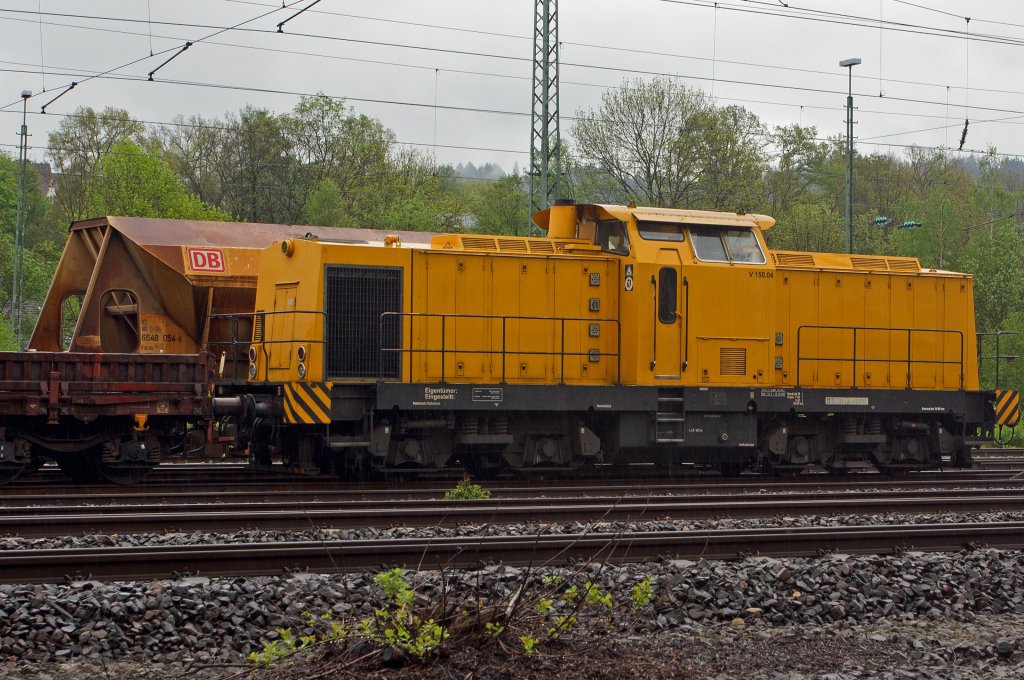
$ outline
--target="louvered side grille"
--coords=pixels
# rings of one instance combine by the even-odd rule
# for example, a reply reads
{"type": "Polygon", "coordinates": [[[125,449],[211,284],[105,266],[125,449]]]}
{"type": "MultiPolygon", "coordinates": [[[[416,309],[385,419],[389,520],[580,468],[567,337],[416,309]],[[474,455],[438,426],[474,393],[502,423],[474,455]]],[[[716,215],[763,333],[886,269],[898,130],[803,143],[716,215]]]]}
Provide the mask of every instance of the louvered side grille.
{"type": "Polygon", "coordinates": [[[462,248],[469,250],[479,250],[494,251],[498,249],[494,238],[487,237],[467,236],[461,236],[462,248]]]}
{"type": "Polygon", "coordinates": [[[775,252],[772,253],[776,266],[802,267],[807,268],[814,268],[815,264],[813,256],[805,253],[775,252]]]}
{"type": "Polygon", "coordinates": [[[910,272],[920,272],[920,265],[917,258],[887,258],[887,262],[888,266],[891,271],[910,272]]]}
{"type": "Polygon", "coordinates": [[[498,241],[498,250],[504,252],[526,253],[528,250],[527,245],[525,240],[521,239],[499,238],[498,241]]]}
{"type": "Polygon", "coordinates": [[[261,313],[255,313],[253,321],[253,343],[263,343],[264,327],[264,315],[261,313]]]}
{"type": "Polygon", "coordinates": [[[730,348],[724,347],[720,349],[720,375],[742,376],[746,374],[746,348],[730,348]]]}
{"type": "Polygon", "coordinates": [[[385,312],[401,312],[403,271],[399,268],[330,265],[325,270],[325,309],[327,316],[326,370],[328,379],[341,378],[377,377],[392,378],[401,377],[401,352],[381,352],[381,348],[400,349],[402,340],[402,316],[385,316],[382,329],[381,315],[385,312]]]}
{"type": "Polygon", "coordinates": [[[529,242],[529,250],[531,253],[544,254],[550,254],[554,252],[553,244],[550,241],[542,239],[531,239],[529,242]]]}
{"type": "Polygon", "coordinates": [[[880,271],[884,271],[888,270],[886,259],[881,257],[873,257],[851,256],[851,265],[856,269],[860,269],[880,271]]]}

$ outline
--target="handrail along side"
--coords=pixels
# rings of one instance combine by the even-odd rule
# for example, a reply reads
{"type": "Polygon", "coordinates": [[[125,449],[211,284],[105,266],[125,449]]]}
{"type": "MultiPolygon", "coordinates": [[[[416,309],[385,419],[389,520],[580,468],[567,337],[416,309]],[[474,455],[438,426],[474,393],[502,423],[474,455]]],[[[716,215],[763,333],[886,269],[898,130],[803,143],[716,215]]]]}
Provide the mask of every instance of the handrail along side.
{"type": "Polygon", "coordinates": [[[962,331],[949,329],[881,327],[813,325],[800,325],[797,330],[797,364],[796,387],[802,386],[800,373],[802,364],[809,361],[831,361],[845,363],[852,363],[852,388],[857,388],[857,363],[868,364],[874,363],[897,364],[906,364],[907,389],[912,388],[912,368],[914,364],[954,365],[959,367],[959,390],[964,388],[964,335],[962,331]],[[852,357],[803,356],[801,349],[805,330],[852,331],[852,357]],[[907,333],[907,359],[879,358],[857,358],[858,334],[865,335],[870,332],[907,333]],[[914,334],[931,333],[959,336],[959,360],[913,359],[913,338],[914,334]]]}
{"type": "MultiPolygon", "coordinates": [[[[414,354],[441,354],[441,371],[440,382],[446,383],[445,360],[447,353],[455,351],[464,354],[501,355],[501,384],[507,383],[506,367],[508,353],[508,320],[523,321],[544,321],[558,324],[560,349],[556,351],[524,350],[517,348],[512,353],[519,355],[542,356],[559,356],[559,382],[565,384],[565,358],[576,356],[591,356],[590,351],[570,352],[565,351],[565,324],[569,322],[611,324],[615,327],[616,348],[614,352],[600,355],[614,358],[616,367],[615,382],[621,382],[621,332],[619,319],[613,318],[572,317],[555,317],[409,312],[383,312],[379,318],[380,358],[379,382],[384,382],[384,357],[386,353],[414,354]],[[418,318],[439,318],[441,322],[441,348],[384,347],[384,325],[388,317],[408,318],[413,321],[418,318]],[[447,347],[447,319],[501,320],[501,349],[452,349],[447,347]]],[[[414,334],[410,323],[409,334],[414,334]]]]}

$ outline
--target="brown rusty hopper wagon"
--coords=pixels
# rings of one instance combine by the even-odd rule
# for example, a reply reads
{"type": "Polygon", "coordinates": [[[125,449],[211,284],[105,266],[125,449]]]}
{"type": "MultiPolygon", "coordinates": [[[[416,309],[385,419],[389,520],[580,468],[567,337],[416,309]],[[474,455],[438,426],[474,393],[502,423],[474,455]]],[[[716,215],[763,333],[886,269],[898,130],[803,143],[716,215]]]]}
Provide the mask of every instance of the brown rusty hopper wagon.
{"type": "MultiPolygon", "coordinates": [[[[203,427],[208,417],[207,390],[214,375],[230,380],[234,365],[247,366],[229,353],[247,351],[246,344],[225,344],[228,337],[247,338],[252,334],[244,315],[253,311],[259,251],[275,242],[309,233],[324,240],[369,241],[384,238],[375,231],[250,223],[210,222],[118,217],[104,217],[74,223],[27,351],[0,353],[0,483],[11,480],[27,467],[52,458],[72,477],[84,480],[104,479],[125,483],[140,480],[161,458],[173,441],[179,441],[188,422],[203,427]],[[235,328],[215,320],[218,314],[238,314],[235,328]],[[218,348],[214,357],[203,350],[208,346],[218,348]]],[[[430,237],[408,234],[410,240],[430,237]]]]}

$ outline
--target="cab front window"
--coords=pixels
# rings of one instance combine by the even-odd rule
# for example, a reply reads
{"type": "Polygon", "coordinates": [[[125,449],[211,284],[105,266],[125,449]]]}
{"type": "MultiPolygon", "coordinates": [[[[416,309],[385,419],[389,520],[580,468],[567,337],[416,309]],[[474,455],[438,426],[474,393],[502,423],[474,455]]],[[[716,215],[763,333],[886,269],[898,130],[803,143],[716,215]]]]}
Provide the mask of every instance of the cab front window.
{"type": "Polygon", "coordinates": [[[726,228],[699,226],[690,226],[690,235],[697,258],[705,262],[724,262],[744,264],[765,264],[766,260],[755,235],[751,229],[739,228],[726,228]]]}

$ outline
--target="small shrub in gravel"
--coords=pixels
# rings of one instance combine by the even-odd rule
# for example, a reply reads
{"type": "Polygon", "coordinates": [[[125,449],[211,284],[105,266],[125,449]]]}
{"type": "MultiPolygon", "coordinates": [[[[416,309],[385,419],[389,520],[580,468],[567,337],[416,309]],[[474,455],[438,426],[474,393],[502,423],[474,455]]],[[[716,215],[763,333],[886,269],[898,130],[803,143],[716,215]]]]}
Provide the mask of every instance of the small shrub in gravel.
{"type": "Polygon", "coordinates": [[[444,498],[447,500],[485,500],[491,498],[491,492],[478,484],[473,483],[469,478],[464,478],[453,488],[445,492],[444,498]]]}
{"type": "MultiPolygon", "coordinates": [[[[626,601],[616,604],[612,594],[595,579],[585,577],[590,569],[539,576],[532,570],[505,569],[509,586],[497,591],[482,579],[468,589],[461,587],[457,576],[451,581],[442,573],[439,588],[429,575],[408,573],[398,568],[379,573],[373,580],[375,603],[369,616],[347,615],[341,622],[331,614],[303,613],[305,628],[278,628],[259,650],[249,654],[250,661],[268,668],[291,656],[328,644],[334,646],[335,663],[365,668],[402,666],[411,661],[426,663],[439,654],[450,654],[451,648],[497,646],[509,653],[520,653],[530,656],[553,642],[580,644],[618,629],[635,627],[635,618],[653,602],[654,578],[644,578],[633,586],[626,601]],[[632,617],[628,624],[622,619],[632,617]]],[[[604,570],[601,564],[594,576],[604,570]]]]}

